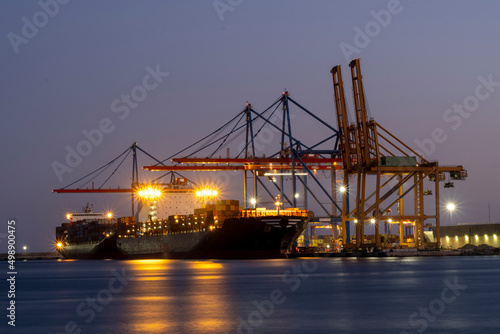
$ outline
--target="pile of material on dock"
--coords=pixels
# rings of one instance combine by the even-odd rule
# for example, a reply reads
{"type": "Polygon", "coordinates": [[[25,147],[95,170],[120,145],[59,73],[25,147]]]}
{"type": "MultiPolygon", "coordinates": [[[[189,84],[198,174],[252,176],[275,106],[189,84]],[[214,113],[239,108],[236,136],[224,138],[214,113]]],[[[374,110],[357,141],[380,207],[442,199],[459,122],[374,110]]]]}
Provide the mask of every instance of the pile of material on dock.
{"type": "Polygon", "coordinates": [[[471,244],[467,244],[460,248],[459,248],[461,251],[461,255],[467,255],[465,256],[472,255],[500,255],[500,248],[497,248],[486,244],[482,244],[478,246],[476,246],[471,244]]]}

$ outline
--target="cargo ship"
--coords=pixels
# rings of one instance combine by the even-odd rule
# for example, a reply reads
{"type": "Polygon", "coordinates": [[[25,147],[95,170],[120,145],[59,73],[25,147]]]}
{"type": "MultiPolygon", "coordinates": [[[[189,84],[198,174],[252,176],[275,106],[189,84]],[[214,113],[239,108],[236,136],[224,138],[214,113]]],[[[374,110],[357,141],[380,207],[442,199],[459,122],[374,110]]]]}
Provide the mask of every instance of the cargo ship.
{"type": "Polygon", "coordinates": [[[238,200],[219,200],[212,204],[204,204],[189,215],[171,215],[166,219],[151,219],[145,222],[136,222],[134,217],[122,217],[115,220],[109,217],[101,216],[93,219],[81,219],[72,221],[57,228],[56,232],[58,252],[66,258],[85,259],[101,259],[105,258],[116,259],[130,258],[153,259],[254,259],[286,257],[286,254],[306,228],[309,221],[309,214],[307,210],[300,210],[296,208],[268,210],[264,208],[240,209],[238,200]]]}
{"type": "Polygon", "coordinates": [[[65,218],[69,221],[56,228],[56,249],[63,257],[71,259],[123,259],[128,257],[117,248],[117,224],[110,213],[94,213],[91,205],[88,204],[83,208],[81,213],[68,213],[65,218]]]}

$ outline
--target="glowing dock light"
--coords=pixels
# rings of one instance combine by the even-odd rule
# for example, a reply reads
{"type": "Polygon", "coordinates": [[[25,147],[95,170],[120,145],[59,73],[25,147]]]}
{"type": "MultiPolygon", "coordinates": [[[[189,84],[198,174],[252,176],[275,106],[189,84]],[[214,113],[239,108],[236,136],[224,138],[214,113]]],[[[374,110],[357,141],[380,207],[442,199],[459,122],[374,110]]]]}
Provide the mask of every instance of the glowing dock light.
{"type": "Polygon", "coordinates": [[[354,219],[354,223],[358,223],[358,220],[356,219],[354,219]]]}
{"type": "Polygon", "coordinates": [[[299,192],[298,194],[297,192],[294,196],[295,198],[299,198],[300,196],[299,192]]]}
{"type": "Polygon", "coordinates": [[[341,193],[345,193],[347,191],[347,187],[343,185],[339,188],[339,190],[341,193]]]}
{"type": "Polygon", "coordinates": [[[200,189],[196,191],[196,196],[199,197],[217,197],[218,195],[218,191],[214,189],[210,189],[206,188],[207,189],[200,189]]]}
{"type": "Polygon", "coordinates": [[[26,251],[27,250],[27,246],[23,246],[23,250],[26,251]]]}
{"type": "Polygon", "coordinates": [[[466,241],[470,240],[469,239],[468,235],[466,235],[465,238],[466,241]]]}
{"type": "Polygon", "coordinates": [[[60,242],[57,242],[56,246],[58,247],[56,248],[60,248],[64,245],[60,242]]]}
{"type": "Polygon", "coordinates": [[[371,218],[370,221],[370,223],[375,224],[376,221],[375,218],[371,218]]]}
{"type": "Polygon", "coordinates": [[[67,220],[71,220],[72,218],[72,214],[68,213],[67,215],[66,213],[66,218],[67,220]]]}
{"type": "Polygon", "coordinates": [[[160,197],[161,195],[162,194],[160,189],[152,187],[153,186],[149,186],[139,190],[137,194],[138,194],[139,197],[148,200],[153,200],[160,197]]]}
{"type": "Polygon", "coordinates": [[[257,199],[256,198],[252,198],[251,197],[250,202],[254,207],[255,208],[257,203],[257,199]]]}
{"type": "Polygon", "coordinates": [[[114,216],[113,215],[112,212],[108,212],[107,214],[107,218],[110,219],[114,216]]]}
{"type": "Polygon", "coordinates": [[[388,220],[388,223],[392,223],[392,219],[390,217],[388,220]]]}
{"type": "Polygon", "coordinates": [[[453,212],[456,208],[455,204],[450,202],[450,203],[446,204],[448,205],[446,206],[450,213],[450,223],[452,226],[452,216],[453,212]]]}

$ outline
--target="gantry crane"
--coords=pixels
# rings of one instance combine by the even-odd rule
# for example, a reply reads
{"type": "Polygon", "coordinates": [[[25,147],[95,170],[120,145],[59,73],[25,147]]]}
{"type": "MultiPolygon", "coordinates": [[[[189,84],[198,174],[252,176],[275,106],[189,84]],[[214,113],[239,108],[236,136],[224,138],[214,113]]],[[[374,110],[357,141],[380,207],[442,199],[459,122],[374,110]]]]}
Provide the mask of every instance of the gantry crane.
{"type": "Polygon", "coordinates": [[[400,245],[417,246],[426,245],[424,235],[424,221],[431,218],[436,220],[436,238],[438,247],[440,238],[440,215],[439,182],[445,179],[445,172],[449,172],[453,179],[460,180],[468,176],[462,166],[439,166],[438,162],[430,162],[372,119],[368,117],[359,59],[354,59],[350,64],[356,122],[350,124],[345,99],[340,64],[331,69],[339,134],[339,147],[343,161],[344,183],[342,218],[343,241],[348,240],[347,229],[349,221],[356,224],[356,243],[351,245],[345,243],[344,247],[365,247],[364,236],[364,224],[369,223],[375,224],[375,246],[381,246],[379,227],[380,222],[395,223],[399,225],[400,245]],[[435,181],[435,215],[425,215],[424,210],[424,199],[423,181],[427,178],[435,181]],[[355,208],[349,211],[346,205],[349,194],[349,176],[357,176],[355,208]],[[413,192],[414,213],[408,215],[404,210],[404,198],[413,192]],[[375,190],[367,197],[367,188],[370,184],[366,181],[368,176],[375,176],[375,190]],[[411,224],[413,228],[413,235],[405,239],[405,224],[411,224]],[[394,216],[389,214],[397,203],[397,212],[394,216]],[[390,178],[382,184],[382,177],[390,178]]]}
{"type": "Polygon", "coordinates": [[[262,203],[264,197],[276,198],[277,192],[282,200],[292,207],[297,207],[298,185],[302,185],[304,208],[307,208],[307,196],[311,195],[327,216],[334,218],[337,209],[341,210],[335,199],[336,195],[336,170],[340,168],[341,159],[336,148],[338,144],[337,130],[291,98],[287,90],[269,107],[262,112],[256,111],[248,101],[242,111],[215,131],[204,137],[188,147],[161,161],[161,164],[146,166],[142,168],[152,171],[242,171],[244,175],[244,181],[243,185],[244,197],[243,207],[246,209],[251,201],[262,203]],[[296,107],[328,131],[328,136],[320,141],[312,145],[306,145],[305,141],[292,135],[292,129],[290,111],[290,104],[296,107]],[[269,151],[257,150],[255,142],[257,137],[264,127],[271,129],[279,136],[279,147],[267,143],[266,147],[269,151]],[[228,145],[241,133],[245,133],[244,145],[238,152],[235,157],[230,157],[228,145]],[[329,172],[332,182],[332,188],[329,192],[318,180],[317,171],[329,172]],[[308,178],[312,179],[331,205],[331,209],[325,206],[325,201],[317,196],[308,182],[308,178]],[[227,157],[213,157],[223,149],[228,149],[227,157]],[[282,116],[278,123],[273,120],[279,109],[282,116]],[[193,155],[207,152],[206,156],[199,159],[193,155]],[[166,165],[162,163],[170,159],[175,165],[166,165]],[[329,149],[319,149],[321,144],[329,145],[329,149]],[[290,179],[291,187],[284,183],[286,177],[290,179]],[[248,183],[249,178],[253,178],[253,189],[248,183]],[[193,150],[194,146],[203,142],[202,147],[193,150]],[[265,192],[265,196],[258,194],[262,188],[265,192]],[[215,147],[215,151],[205,152],[211,147],[215,147]],[[224,130],[228,128],[232,129],[227,134],[224,130]],[[271,181],[266,183],[262,180],[271,181]]]}
{"type": "Polygon", "coordinates": [[[159,191],[162,193],[194,193],[196,184],[173,170],[168,173],[157,178],[149,183],[140,183],[139,178],[137,153],[137,149],[158,163],[160,161],[141,148],[135,142],[125,150],[125,151],[109,162],[81,178],[60,189],[51,190],[56,193],[121,193],[130,194],[131,198],[131,210],[132,216],[136,216],[142,208],[138,199],[142,196],[144,201],[152,195],[141,196],[141,191],[159,191]],[[132,169],[131,186],[123,188],[104,188],[104,186],[122,165],[125,160],[131,153],[132,157],[132,169]],[[101,185],[95,188],[93,179],[113,164],[119,164],[101,185]],[[70,188],[79,182],[85,182],[84,186],[91,182],[91,188],[82,188],[84,187],[70,188]],[[159,180],[166,176],[170,176],[170,183],[160,183],[159,180]]]}

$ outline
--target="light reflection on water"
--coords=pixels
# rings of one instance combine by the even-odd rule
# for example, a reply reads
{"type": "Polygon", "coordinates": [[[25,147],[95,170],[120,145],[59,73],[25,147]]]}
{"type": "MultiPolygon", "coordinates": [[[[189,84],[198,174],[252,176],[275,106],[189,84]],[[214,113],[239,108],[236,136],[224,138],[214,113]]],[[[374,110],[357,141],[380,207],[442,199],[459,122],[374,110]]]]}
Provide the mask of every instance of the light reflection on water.
{"type": "Polygon", "coordinates": [[[128,294],[137,296],[128,313],[132,315],[132,327],[134,332],[149,333],[163,333],[167,331],[193,333],[199,333],[222,330],[231,327],[231,322],[235,319],[231,318],[228,284],[228,276],[223,264],[219,262],[208,261],[136,260],[130,261],[131,269],[137,277],[127,290],[128,294]]]}
{"type": "Polygon", "coordinates": [[[84,333],[239,333],[284,333],[291,334],[314,333],[417,333],[418,327],[412,327],[408,320],[410,315],[441,296],[445,280],[456,277],[468,288],[427,327],[424,333],[500,333],[497,304],[500,299],[500,257],[478,257],[476,262],[469,258],[455,257],[451,258],[361,259],[342,259],[332,258],[312,259],[236,261],[141,260],[123,261],[30,261],[19,263],[17,289],[18,321],[15,333],[61,333],[69,320],[75,322],[84,333]],[[75,309],[88,298],[95,298],[102,289],[106,289],[113,278],[113,270],[121,272],[124,268],[128,281],[122,292],[117,292],[89,324],[75,309]],[[271,312],[254,321],[251,331],[242,326],[242,322],[248,324],[258,309],[256,305],[268,305],[273,291],[280,291],[284,303],[273,304],[271,312]]]}

